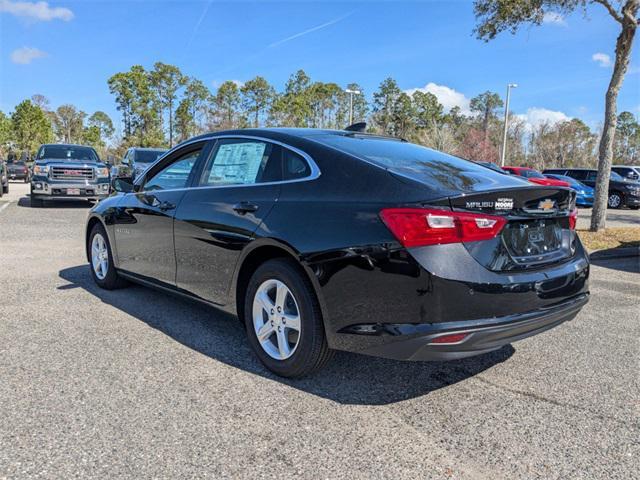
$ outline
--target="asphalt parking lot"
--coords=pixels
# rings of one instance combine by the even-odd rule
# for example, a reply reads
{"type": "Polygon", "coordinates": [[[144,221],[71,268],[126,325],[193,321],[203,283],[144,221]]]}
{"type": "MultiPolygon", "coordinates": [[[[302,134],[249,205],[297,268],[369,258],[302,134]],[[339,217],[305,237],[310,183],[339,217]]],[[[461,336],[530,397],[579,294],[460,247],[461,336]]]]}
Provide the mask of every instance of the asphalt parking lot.
{"type": "Polygon", "coordinates": [[[323,478],[636,478],[640,469],[640,262],[637,257],[594,262],[591,280],[592,300],[573,322],[482,357],[447,363],[404,363],[341,353],[316,377],[286,382],[267,372],[252,354],[236,318],[137,286],[109,293],[93,286],[83,251],[83,229],[88,207],[83,203],[59,204],[40,209],[30,209],[26,185],[12,183],[10,195],[0,200],[0,478],[284,477],[323,478]]]}
{"type": "MultiPolygon", "coordinates": [[[[633,210],[626,208],[616,210],[608,209],[606,227],[640,227],[640,210],[633,210]]],[[[580,208],[578,211],[578,219],[577,228],[582,229],[588,229],[590,226],[592,210],[591,208],[580,208]]]]}

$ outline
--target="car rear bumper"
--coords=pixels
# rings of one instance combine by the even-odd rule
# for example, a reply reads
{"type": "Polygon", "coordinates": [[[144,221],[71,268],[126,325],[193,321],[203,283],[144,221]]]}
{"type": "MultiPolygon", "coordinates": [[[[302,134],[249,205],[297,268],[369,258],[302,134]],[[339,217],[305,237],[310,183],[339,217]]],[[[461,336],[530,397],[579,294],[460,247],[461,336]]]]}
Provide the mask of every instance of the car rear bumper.
{"type": "Polygon", "coordinates": [[[574,318],[583,306],[588,302],[589,294],[584,293],[552,307],[503,317],[459,322],[450,322],[435,324],[388,324],[380,326],[380,331],[374,334],[386,337],[387,342],[361,350],[360,353],[399,360],[423,360],[435,361],[459,359],[492,351],[514,342],[543,332],[574,318]],[[453,334],[466,334],[463,340],[449,344],[431,343],[438,338],[453,334]]]}
{"type": "Polygon", "coordinates": [[[9,180],[24,180],[28,178],[28,173],[8,173],[7,176],[9,180]]]}
{"type": "Polygon", "coordinates": [[[331,348],[401,359],[436,359],[459,358],[498,348],[515,340],[541,332],[573,317],[588,299],[589,260],[578,240],[573,256],[562,261],[541,267],[521,270],[491,271],[479,263],[462,244],[436,245],[405,250],[365,249],[360,252],[354,249],[328,262],[326,252],[322,261],[309,265],[318,281],[328,342],[331,348]],[[428,345],[433,337],[462,329],[471,333],[460,345],[428,345]]]}

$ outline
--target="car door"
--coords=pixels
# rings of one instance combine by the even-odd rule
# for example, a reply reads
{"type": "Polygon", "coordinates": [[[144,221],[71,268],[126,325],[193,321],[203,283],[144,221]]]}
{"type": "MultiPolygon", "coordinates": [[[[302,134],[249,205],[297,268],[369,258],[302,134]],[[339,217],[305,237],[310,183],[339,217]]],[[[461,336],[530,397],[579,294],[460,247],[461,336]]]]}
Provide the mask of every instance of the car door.
{"type": "Polygon", "coordinates": [[[225,137],[216,140],[208,159],[204,162],[197,188],[188,191],[176,212],[175,241],[177,268],[177,286],[209,301],[222,305],[226,303],[230,282],[241,251],[251,241],[256,230],[272,209],[280,193],[279,181],[282,174],[281,146],[268,140],[250,137],[225,137]]]}
{"type": "Polygon", "coordinates": [[[155,281],[175,285],[176,271],[173,231],[174,215],[189,186],[193,183],[197,164],[203,153],[206,142],[198,142],[179,149],[147,173],[144,178],[136,182],[136,191],[124,195],[118,206],[115,217],[115,236],[119,268],[155,281]]]}

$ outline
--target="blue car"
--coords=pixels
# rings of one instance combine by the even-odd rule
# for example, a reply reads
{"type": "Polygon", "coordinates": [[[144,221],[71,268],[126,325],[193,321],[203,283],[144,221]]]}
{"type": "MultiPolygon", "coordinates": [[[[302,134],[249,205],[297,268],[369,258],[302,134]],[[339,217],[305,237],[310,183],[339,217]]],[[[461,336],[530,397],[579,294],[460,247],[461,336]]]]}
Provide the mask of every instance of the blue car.
{"type": "Polygon", "coordinates": [[[594,200],[594,189],[571,177],[557,174],[545,174],[545,176],[551,178],[568,182],[571,188],[577,192],[576,201],[576,205],[582,207],[592,207],[594,200]]]}

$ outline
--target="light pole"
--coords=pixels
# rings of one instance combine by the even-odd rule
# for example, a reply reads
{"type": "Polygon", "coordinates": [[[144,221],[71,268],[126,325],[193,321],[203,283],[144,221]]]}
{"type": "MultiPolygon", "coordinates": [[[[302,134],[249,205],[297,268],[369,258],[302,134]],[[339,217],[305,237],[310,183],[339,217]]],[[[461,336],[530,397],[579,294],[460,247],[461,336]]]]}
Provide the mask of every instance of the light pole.
{"type": "Polygon", "coordinates": [[[510,92],[512,88],[517,88],[518,85],[514,83],[509,83],[507,86],[506,104],[504,122],[503,143],[501,155],[501,166],[505,166],[506,152],[507,143],[508,123],[508,116],[510,100],[510,92]]]}
{"type": "Polygon", "coordinates": [[[349,125],[353,125],[353,95],[360,95],[362,91],[349,89],[348,88],[344,91],[350,95],[350,106],[349,121],[349,125]]]}

